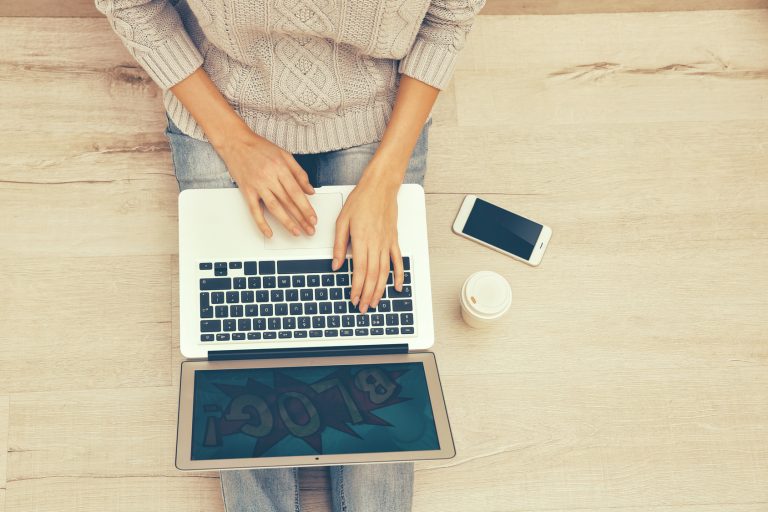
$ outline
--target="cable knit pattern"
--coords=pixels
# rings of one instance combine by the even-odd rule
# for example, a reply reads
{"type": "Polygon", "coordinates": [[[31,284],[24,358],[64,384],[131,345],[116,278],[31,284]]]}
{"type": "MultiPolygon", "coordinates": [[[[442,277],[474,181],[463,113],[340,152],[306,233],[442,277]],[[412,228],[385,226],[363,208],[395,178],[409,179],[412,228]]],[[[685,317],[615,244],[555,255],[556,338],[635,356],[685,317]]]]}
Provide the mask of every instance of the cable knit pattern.
{"type": "Polygon", "coordinates": [[[174,123],[187,135],[206,141],[202,129],[168,89],[202,66],[235,110],[255,132],[292,153],[318,153],[374,142],[381,139],[392,110],[401,72],[442,90],[449,83],[459,53],[483,0],[276,0],[96,0],[96,7],[105,14],[113,28],[135,59],[164,91],[164,105],[174,123]]]}

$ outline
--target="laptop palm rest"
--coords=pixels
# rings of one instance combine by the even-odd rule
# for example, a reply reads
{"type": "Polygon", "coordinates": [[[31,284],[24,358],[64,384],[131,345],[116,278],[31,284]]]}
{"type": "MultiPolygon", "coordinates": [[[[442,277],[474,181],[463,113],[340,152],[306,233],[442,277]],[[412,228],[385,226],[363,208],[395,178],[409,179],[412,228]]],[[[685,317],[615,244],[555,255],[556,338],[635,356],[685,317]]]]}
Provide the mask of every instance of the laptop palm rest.
{"type": "Polygon", "coordinates": [[[264,246],[266,250],[278,250],[332,248],[334,243],[335,229],[335,223],[343,204],[342,193],[318,193],[307,197],[318,215],[318,222],[315,228],[315,235],[309,236],[302,232],[299,236],[295,236],[286,230],[279,221],[269,213],[265,211],[265,216],[273,231],[273,237],[269,239],[264,238],[264,246]]]}

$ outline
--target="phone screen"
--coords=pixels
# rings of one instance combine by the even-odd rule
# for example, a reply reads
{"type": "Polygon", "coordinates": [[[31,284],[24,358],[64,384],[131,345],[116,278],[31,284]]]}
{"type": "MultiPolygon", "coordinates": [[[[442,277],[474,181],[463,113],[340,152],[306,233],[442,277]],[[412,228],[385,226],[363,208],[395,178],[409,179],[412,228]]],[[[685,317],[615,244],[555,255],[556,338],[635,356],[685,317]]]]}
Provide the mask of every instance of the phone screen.
{"type": "Polygon", "coordinates": [[[477,197],[463,229],[463,233],[488,244],[526,260],[530,259],[542,230],[543,226],[485,201],[477,197]]]}

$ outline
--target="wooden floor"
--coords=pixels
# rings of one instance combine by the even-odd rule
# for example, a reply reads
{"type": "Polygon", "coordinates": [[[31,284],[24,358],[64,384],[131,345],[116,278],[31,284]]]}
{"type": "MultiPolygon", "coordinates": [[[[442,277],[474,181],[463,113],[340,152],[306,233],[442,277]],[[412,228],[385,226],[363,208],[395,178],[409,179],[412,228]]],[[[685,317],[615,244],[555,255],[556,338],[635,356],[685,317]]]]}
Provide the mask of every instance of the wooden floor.
{"type": "MultiPolygon", "coordinates": [[[[414,511],[758,512],[768,510],[768,219],[768,11],[740,11],[573,15],[550,17],[480,16],[451,87],[440,98],[431,135],[427,189],[438,357],[458,452],[455,460],[417,464],[414,511]],[[529,268],[451,234],[450,224],[465,193],[475,193],[554,227],[553,240],[541,268],[529,268]],[[461,324],[456,297],[463,278],[478,269],[494,269],[509,278],[515,299],[511,315],[495,330],[478,333],[461,324]]],[[[0,18],[0,266],[3,270],[0,313],[0,512],[222,511],[217,474],[182,474],[173,468],[178,368],[176,195],[158,90],[131,60],[102,18],[0,18]]],[[[325,473],[304,472],[304,510],[328,510],[325,473]]]]}

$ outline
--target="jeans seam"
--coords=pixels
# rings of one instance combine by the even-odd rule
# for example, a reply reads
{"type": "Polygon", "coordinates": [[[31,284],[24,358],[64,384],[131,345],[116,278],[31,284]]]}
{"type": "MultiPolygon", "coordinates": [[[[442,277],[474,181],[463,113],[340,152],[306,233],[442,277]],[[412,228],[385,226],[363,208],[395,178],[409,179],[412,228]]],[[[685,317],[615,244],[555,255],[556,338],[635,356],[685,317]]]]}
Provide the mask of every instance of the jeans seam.
{"type": "Polygon", "coordinates": [[[300,499],[299,476],[299,471],[298,467],[293,468],[294,476],[294,494],[295,512],[300,512],[301,508],[300,503],[300,499]]]}
{"type": "Polygon", "coordinates": [[[220,491],[222,496],[222,500],[224,505],[224,509],[225,511],[229,510],[229,507],[227,503],[226,494],[224,490],[224,483],[222,477],[221,479],[221,474],[222,472],[220,470],[220,491]]]}
{"type": "Polygon", "coordinates": [[[347,506],[345,496],[344,473],[344,466],[339,466],[339,478],[340,492],[341,512],[347,512],[347,506]]]}

